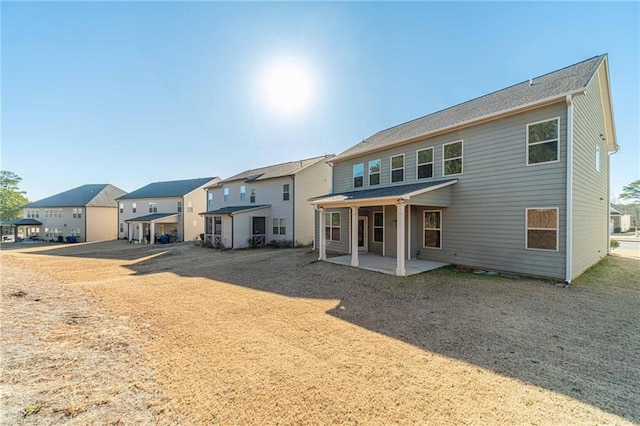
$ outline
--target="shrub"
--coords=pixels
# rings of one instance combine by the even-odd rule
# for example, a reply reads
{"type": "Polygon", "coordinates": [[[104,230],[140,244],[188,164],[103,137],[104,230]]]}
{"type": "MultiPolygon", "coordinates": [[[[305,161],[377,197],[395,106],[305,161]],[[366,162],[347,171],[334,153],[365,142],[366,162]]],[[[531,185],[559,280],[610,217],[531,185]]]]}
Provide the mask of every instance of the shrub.
{"type": "Polygon", "coordinates": [[[618,248],[620,244],[619,241],[612,239],[610,241],[610,247],[612,250],[618,248]]]}
{"type": "Polygon", "coordinates": [[[293,240],[271,240],[269,244],[277,248],[290,248],[294,247],[294,243],[293,240]]]}
{"type": "Polygon", "coordinates": [[[613,231],[615,233],[621,233],[621,227],[615,227],[613,231]]]}

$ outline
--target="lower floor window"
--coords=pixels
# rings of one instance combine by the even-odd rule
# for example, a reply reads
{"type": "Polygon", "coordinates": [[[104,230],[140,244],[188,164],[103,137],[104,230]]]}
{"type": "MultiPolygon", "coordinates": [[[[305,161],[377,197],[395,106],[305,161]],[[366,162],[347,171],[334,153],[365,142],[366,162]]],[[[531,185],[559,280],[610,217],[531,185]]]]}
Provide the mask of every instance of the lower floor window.
{"type": "Polygon", "coordinates": [[[325,220],[325,236],[327,241],[340,241],[341,225],[341,212],[330,212],[326,213],[325,220]]]}
{"type": "Polygon", "coordinates": [[[286,223],[285,219],[281,218],[274,218],[273,221],[273,234],[276,235],[286,235],[286,223]]]}
{"type": "Polygon", "coordinates": [[[79,228],[71,228],[71,236],[80,236],[81,234],[81,229],[79,228]]]}
{"type": "Polygon", "coordinates": [[[441,248],[441,211],[424,211],[424,224],[423,247],[428,248],[441,248]]]}
{"type": "Polygon", "coordinates": [[[526,249],[547,250],[558,251],[558,208],[526,208],[526,249]]]}
{"type": "Polygon", "coordinates": [[[222,217],[220,216],[215,216],[214,219],[214,235],[222,235],[222,217]]]}
{"type": "Polygon", "coordinates": [[[376,242],[380,242],[380,243],[384,241],[384,217],[383,212],[373,212],[373,241],[376,242]]]}
{"type": "Polygon", "coordinates": [[[121,223],[120,224],[119,232],[122,233],[124,232],[124,225],[125,224],[121,223]]]}

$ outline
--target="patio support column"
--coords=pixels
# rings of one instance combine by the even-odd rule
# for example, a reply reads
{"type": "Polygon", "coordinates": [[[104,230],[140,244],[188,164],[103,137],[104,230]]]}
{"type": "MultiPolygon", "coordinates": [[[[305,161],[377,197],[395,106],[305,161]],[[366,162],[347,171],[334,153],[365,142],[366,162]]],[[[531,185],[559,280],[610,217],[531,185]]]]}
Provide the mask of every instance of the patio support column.
{"type": "Polygon", "coordinates": [[[351,207],[351,267],[359,267],[358,250],[358,207],[351,207]]]}
{"type": "Polygon", "coordinates": [[[143,236],[142,223],[139,222],[137,225],[138,231],[138,243],[142,244],[143,236]]]}
{"type": "Polygon", "coordinates": [[[318,247],[319,249],[319,260],[326,261],[326,239],[325,230],[326,226],[325,221],[325,209],[321,207],[319,209],[320,218],[319,223],[318,247]]]}
{"type": "Polygon", "coordinates": [[[397,224],[396,228],[397,236],[397,253],[396,255],[397,261],[396,276],[406,276],[405,263],[405,203],[402,201],[396,204],[397,214],[397,224]]]}
{"type": "Polygon", "coordinates": [[[149,244],[155,244],[155,224],[154,222],[150,222],[150,231],[149,244]]]}

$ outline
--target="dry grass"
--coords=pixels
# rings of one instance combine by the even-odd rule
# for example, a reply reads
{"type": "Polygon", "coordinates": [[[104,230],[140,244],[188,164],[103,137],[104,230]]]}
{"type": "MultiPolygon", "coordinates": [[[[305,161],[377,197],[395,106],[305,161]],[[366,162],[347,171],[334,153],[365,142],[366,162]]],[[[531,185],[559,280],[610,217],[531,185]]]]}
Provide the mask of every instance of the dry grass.
{"type": "Polygon", "coordinates": [[[542,280],[495,278],[446,269],[402,279],[315,261],[316,256],[304,250],[257,250],[221,252],[184,245],[145,247],[113,242],[3,252],[2,326],[3,356],[2,403],[4,424],[13,423],[30,404],[40,408],[20,421],[36,423],[92,423],[289,424],[626,424],[640,421],[640,367],[636,361],[640,348],[638,306],[640,302],[640,261],[610,257],[567,290],[542,280]],[[5,264],[16,277],[5,281],[5,264]],[[9,296],[23,290],[27,296],[9,296]]]}

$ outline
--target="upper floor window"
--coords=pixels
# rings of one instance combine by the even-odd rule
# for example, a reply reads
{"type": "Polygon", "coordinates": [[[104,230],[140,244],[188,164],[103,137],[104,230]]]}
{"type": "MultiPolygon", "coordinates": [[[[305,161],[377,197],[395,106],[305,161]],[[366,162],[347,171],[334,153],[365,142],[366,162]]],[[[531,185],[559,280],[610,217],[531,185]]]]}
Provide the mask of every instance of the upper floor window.
{"type": "Polygon", "coordinates": [[[157,213],[157,203],[153,202],[149,202],[149,213],[157,213]]]}
{"type": "Polygon", "coordinates": [[[207,203],[208,207],[211,207],[213,204],[214,198],[214,194],[212,192],[208,192],[207,195],[207,203]]]}
{"type": "Polygon", "coordinates": [[[429,178],[433,177],[433,156],[434,148],[426,148],[428,149],[417,150],[417,179],[429,178]]]}
{"type": "Polygon", "coordinates": [[[240,188],[240,200],[245,200],[246,198],[246,187],[245,185],[241,185],[240,188]]]}
{"type": "Polygon", "coordinates": [[[124,212],[124,203],[120,203],[119,206],[119,212],[122,213],[124,212]]]}
{"type": "Polygon", "coordinates": [[[559,118],[527,124],[527,165],[554,162],[559,161],[559,118]]]}
{"type": "Polygon", "coordinates": [[[187,201],[187,212],[189,213],[193,213],[193,206],[191,201],[187,201]]]}
{"type": "Polygon", "coordinates": [[[82,208],[73,208],[72,213],[72,218],[81,218],[82,216],[82,208]]]}
{"type": "Polygon", "coordinates": [[[290,185],[288,184],[283,184],[283,199],[284,201],[288,201],[290,198],[290,185]]]}
{"type": "Polygon", "coordinates": [[[390,161],[391,163],[391,182],[404,182],[404,154],[399,154],[401,155],[392,156],[390,161]]]}
{"type": "Polygon", "coordinates": [[[132,212],[135,213],[137,212],[137,203],[132,203],[132,212]]]}
{"type": "Polygon", "coordinates": [[[600,148],[597,142],[596,141],[595,150],[595,169],[598,173],[600,170],[600,148]]]}
{"type": "Polygon", "coordinates": [[[558,208],[526,208],[526,249],[549,250],[554,251],[558,251],[558,208]]]}
{"type": "Polygon", "coordinates": [[[443,176],[458,175],[463,173],[463,141],[451,142],[443,145],[443,176]]]}
{"type": "Polygon", "coordinates": [[[362,187],[363,185],[364,171],[364,163],[361,163],[353,165],[353,186],[356,187],[362,187]]]}
{"type": "Polygon", "coordinates": [[[183,208],[183,204],[182,201],[177,201],[177,211],[178,213],[182,212],[183,208]]]}
{"type": "Polygon", "coordinates": [[[373,160],[368,163],[369,171],[368,169],[369,175],[369,185],[371,186],[380,184],[381,161],[382,160],[373,160]]]}
{"type": "Polygon", "coordinates": [[[256,201],[256,191],[255,189],[251,189],[250,196],[250,203],[255,203],[256,201]]]}
{"type": "Polygon", "coordinates": [[[229,199],[230,193],[230,189],[228,188],[224,188],[223,193],[223,201],[227,202],[229,199]]]}

